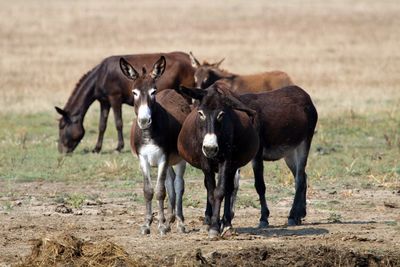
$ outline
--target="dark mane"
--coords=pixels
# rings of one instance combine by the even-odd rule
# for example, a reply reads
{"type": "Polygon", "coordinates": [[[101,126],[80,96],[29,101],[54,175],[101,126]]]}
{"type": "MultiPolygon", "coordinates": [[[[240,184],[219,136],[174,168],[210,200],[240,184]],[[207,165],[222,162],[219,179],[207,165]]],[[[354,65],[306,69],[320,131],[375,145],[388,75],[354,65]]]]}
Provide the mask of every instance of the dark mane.
{"type": "Polygon", "coordinates": [[[90,70],[82,76],[76,84],[69,98],[68,99],[66,104],[64,108],[65,109],[67,110],[68,108],[72,103],[71,103],[76,95],[78,94],[79,89],[80,89],[82,84],[88,77],[98,66],[97,66],[90,70]]]}

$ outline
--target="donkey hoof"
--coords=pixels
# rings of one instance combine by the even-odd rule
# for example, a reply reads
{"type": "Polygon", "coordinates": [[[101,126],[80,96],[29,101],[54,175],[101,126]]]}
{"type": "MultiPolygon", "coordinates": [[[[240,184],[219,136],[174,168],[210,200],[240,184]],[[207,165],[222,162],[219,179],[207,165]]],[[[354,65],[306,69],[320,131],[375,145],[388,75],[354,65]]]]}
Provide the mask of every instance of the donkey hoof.
{"type": "Polygon", "coordinates": [[[170,227],[165,225],[159,225],[158,229],[160,234],[160,235],[164,235],[168,232],[170,231],[170,227]]]}
{"type": "Polygon", "coordinates": [[[209,232],[208,237],[209,235],[209,239],[215,240],[219,238],[219,231],[214,229],[210,229],[209,232]]]}
{"type": "Polygon", "coordinates": [[[269,226],[269,222],[267,221],[260,221],[259,224],[258,228],[267,228],[269,226]]]}
{"type": "Polygon", "coordinates": [[[301,219],[299,218],[289,218],[288,221],[288,226],[294,226],[301,225],[301,219]]]}
{"type": "Polygon", "coordinates": [[[184,224],[179,224],[178,223],[177,228],[178,233],[185,234],[183,233],[187,233],[187,232],[186,228],[184,224]]]}
{"type": "Polygon", "coordinates": [[[144,224],[141,228],[141,233],[142,235],[146,235],[150,234],[150,227],[145,225],[144,224]]]}
{"type": "Polygon", "coordinates": [[[230,237],[236,235],[236,233],[234,229],[233,230],[232,226],[226,226],[228,227],[224,227],[224,229],[222,231],[221,236],[224,237],[230,237]]]}

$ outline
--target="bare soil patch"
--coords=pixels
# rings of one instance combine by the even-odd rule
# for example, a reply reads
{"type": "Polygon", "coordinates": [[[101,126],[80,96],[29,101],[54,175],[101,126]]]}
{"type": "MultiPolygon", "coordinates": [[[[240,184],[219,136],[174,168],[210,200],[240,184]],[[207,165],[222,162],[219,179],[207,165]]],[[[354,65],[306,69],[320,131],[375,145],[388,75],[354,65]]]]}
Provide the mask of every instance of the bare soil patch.
{"type": "Polygon", "coordinates": [[[179,234],[173,226],[172,232],[165,236],[158,235],[155,221],[150,235],[142,236],[139,232],[139,227],[142,222],[144,208],[141,203],[132,202],[128,197],[108,197],[101,182],[80,185],[52,182],[14,183],[13,196],[4,196],[0,199],[11,203],[9,210],[3,209],[0,214],[0,263],[5,266],[12,264],[47,266],[56,263],[62,266],[170,266],[174,265],[181,266],[259,266],[326,266],[330,265],[353,266],[400,266],[400,213],[398,208],[387,207],[384,203],[400,204],[399,194],[396,190],[382,189],[375,190],[361,189],[356,193],[344,196],[345,190],[337,188],[337,193],[340,197],[341,207],[335,211],[341,214],[335,219],[318,204],[326,198],[332,198],[333,191],[314,189],[309,198],[308,215],[303,225],[298,227],[285,227],[286,218],[291,202],[290,197],[270,206],[271,212],[270,227],[266,229],[257,229],[259,209],[248,207],[238,209],[234,220],[235,234],[216,241],[209,240],[202,224],[203,207],[185,207],[185,212],[188,234],[179,234]],[[61,192],[67,193],[85,192],[99,195],[98,201],[86,200],[78,209],[66,204],[72,212],[60,212],[60,204],[55,201],[54,192],[61,192]],[[373,200],[376,205],[365,205],[373,200]]]}

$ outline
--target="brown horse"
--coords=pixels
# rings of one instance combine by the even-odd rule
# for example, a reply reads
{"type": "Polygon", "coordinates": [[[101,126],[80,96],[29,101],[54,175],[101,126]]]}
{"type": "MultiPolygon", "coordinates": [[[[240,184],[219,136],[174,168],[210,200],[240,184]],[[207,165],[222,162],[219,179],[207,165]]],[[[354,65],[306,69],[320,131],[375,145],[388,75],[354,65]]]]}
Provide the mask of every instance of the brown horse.
{"type": "Polygon", "coordinates": [[[205,223],[210,225],[209,232],[209,238],[217,237],[221,228],[225,231],[231,228],[231,221],[233,217],[234,196],[238,186],[235,175],[238,169],[248,163],[256,154],[259,147],[259,140],[257,131],[253,124],[254,111],[246,107],[238,101],[234,101],[221,95],[219,84],[215,84],[207,90],[182,88],[177,91],[200,101],[199,105],[189,114],[184,123],[178,139],[178,150],[183,159],[195,167],[201,169],[204,174],[204,182],[207,189],[207,206],[205,214],[205,223]],[[225,201],[222,228],[220,222],[220,212],[221,202],[225,197],[225,201]],[[215,179],[215,173],[218,173],[218,183],[215,179]]]}
{"type": "Polygon", "coordinates": [[[185,170],[186,162],[182,160],[178,153],[177,146],[178,135],[181,129],[182,124],[186,117],[190,112],[190,106],[186,99],[173,90],[168,89],[158,92],[156,81],[161,78],[166,66],[165,56],[161,56],[159,60],[155,63],[151,72],[147,75],[145,67],[141,76],[124,58],[120,58],[120,66],[124,75],[134,81],[131,87],[134,98],[134,107],[137,117],[131,128],[131,146],[132,152],[138,156],[144,180],[144,195],[146,203],[146,209],[145,222],[141,229],[143,234],[149,234],[152,220],[152,200],[154,192],[151,180],[151,167],[158,167],[158,173],[156,187],[156,195],[159,205],[159,210],[158,217],[159,223],[158,227],[160,234],[164,234],[170,230],[170,225],[175,219],[175,209],[178,220],[178,231],[184,232],[185,230],[182,206],[182,198],[184,190],[184,184],[183,175],[185,170]],[[166,191],[165,187],[167,187],[169,203],[169,209],[170,217],[166,223],[164,213],[164,200],[166,195],[166,191]],[[175,166],[176,174],[174,170],[171,166],[175,166]]]}
{"type": "Polygon", "coordinates": [[[230,73],[219,68],[224,59],[216,63],[203,62],[201,65],[198,60],[197,60],[190,51],[190,57],[192,65],[195,68],[195,72],[194,76],[196,87],[204,89],[208,87],[218,80],[223,80],[229,84],[230,90],[237,93],[255,93],[269,91],[281,88],[286,86],[293,85],[293,83],[290,78],[285,72],[279,71],[274,71],[266,72],[250,75],[241,75],[230,73]]]}
{"type": "MultiPolygon", "coordinates": [[[[123,126],[122,115],[122,104],[134,105],[134,98],[131,90],[132,82],[123,75],[120,69],[119,62],[121,56],[112,56],[105,59],[82,77],[76,86],[63,109],[56,107],[57,112],[62,115],[59,124],[59,137],[58,148],[61,153],[68,153],[73,151],[86,133],[83,124],[84,117],[91,104],[97,99],[100,103],[100,116],[98,140],[93,152],[99,152],[102,147],[104,133],[106,129],[107,121],[110,107],[113,109],[115,122],[118,134],[118,144],[116,150],[120,151],[124,148],[124,143],[122,130],[123,126]]],[[[123,56],[130,64],[139,69],[144,65],[150,66],[163,55],[166,59],[166,73],[156,82],[158,90],[162,90],[166,88],[176,88],[181,84],[191,86],[195,83],[193,79],[194,71],[191,65],[189,56],[185,53],[179,52],[174,52],[170,53],[162,53],[129,55],[123,56]]]]}

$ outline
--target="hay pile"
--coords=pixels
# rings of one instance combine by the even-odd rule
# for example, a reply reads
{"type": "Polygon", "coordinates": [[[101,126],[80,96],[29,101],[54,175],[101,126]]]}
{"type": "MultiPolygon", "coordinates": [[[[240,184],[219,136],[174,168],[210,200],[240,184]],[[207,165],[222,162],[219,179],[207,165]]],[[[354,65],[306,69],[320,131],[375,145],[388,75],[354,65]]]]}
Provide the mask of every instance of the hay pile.
{"type": "Polygon", "coordinates": [[[106,266],[145,266],[139,262],[129,257],[128,253],[121,247],[109,241],[104,241],[93,243],[79,239],[69,234],[62,234],[51,238],[44,238],[40,240],[34,240],[34,245],[32,249],[31,255],[24,259],[22,263],[18,265],[22,267],[33,266],[106,266]]]}

